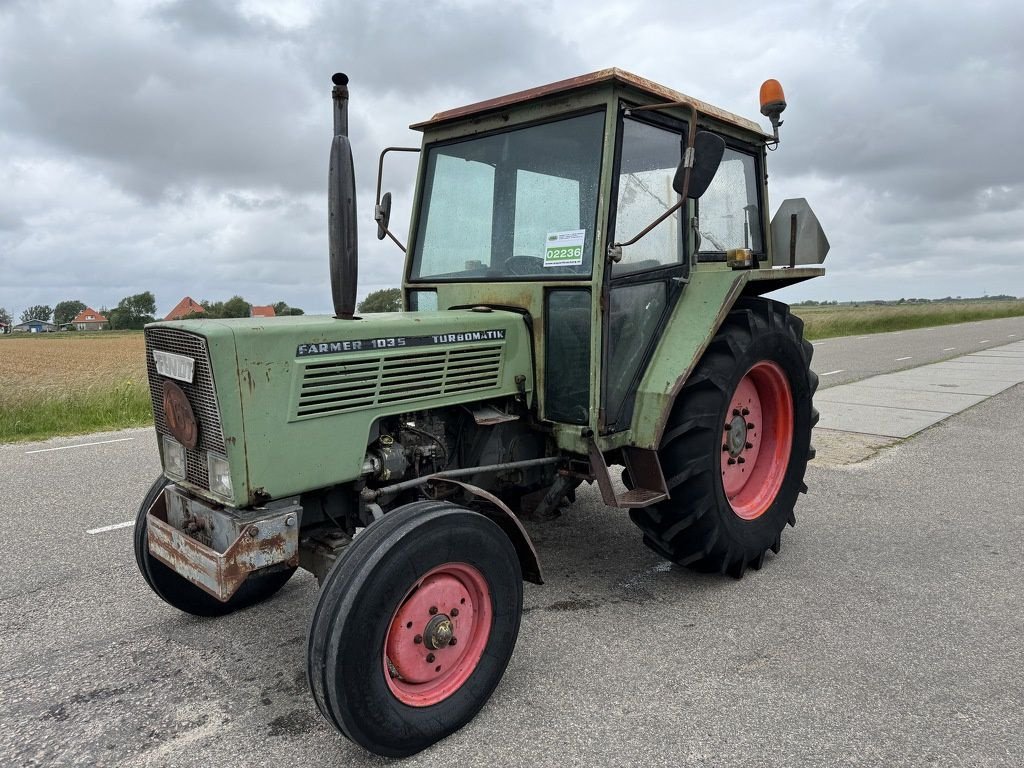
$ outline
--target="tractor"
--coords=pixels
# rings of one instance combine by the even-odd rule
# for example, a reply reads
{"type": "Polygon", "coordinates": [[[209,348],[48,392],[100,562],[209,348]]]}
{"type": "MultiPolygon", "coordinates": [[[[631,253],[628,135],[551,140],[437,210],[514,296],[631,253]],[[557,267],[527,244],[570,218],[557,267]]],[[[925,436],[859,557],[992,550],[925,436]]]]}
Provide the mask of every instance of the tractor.
{"type": "Polygon", "coordinates": [[[406,253],[402,285],[404,312],[356,315],[357,194],[348,131],[349,78],[333,75],[333,131],[328,182],[328,241],[334,315],[158,322],[145,327],[146,362],[162,471],[141,504],[135,524],[134,551],[144,580],[163,601],[188,614],[218,617],[267,600],[301,567],[313,573],[321,585],[307,634],[307,678],[322,716],[348,739],[381,756],[410,756],[459,729],[477,714],[502,678],[518,637],[525,581],[543,583],[542,566],[522,519],[549,519],[574,500],[578,485],[595,482],[607,507],[627,511],[647,546],[677,565],[738,578],[778,551],[803,483],[817,414],[811,403],[817,382],[801,320],[764,294],[820,275],[829,243],[805,199],[787,200],[769,221],[765,158],[777,146],[785,97],[776,80],[761,86],[761,109],[774,130],[619,69],[608,69],[436,114],[411,128],[423,134],[419,147],[389,147],[380,154],[374,216],[378,239],[388,238],[406,253]],[[391,228],[391,194],[380,195],[385,155],[395,151],[420,153],[408,235],[391,228]]]}

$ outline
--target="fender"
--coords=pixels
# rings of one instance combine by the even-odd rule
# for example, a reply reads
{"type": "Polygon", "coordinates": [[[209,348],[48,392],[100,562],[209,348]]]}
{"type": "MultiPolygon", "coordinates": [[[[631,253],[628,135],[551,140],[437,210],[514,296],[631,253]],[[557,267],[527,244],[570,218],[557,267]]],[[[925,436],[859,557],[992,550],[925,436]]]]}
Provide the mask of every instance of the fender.
{"type": "Polygon", "coordinates": [[[508,506],[497,497],[484,489],[458,480],[447,478],[434,478],[430,483],[449,483],[460,487],[487,502],[490,506],[478,511],[499,525],[512,542],[519,559],[524,580],[539,585],[544,583],[539,557],[533,544],[521,522],[508,506]]]}

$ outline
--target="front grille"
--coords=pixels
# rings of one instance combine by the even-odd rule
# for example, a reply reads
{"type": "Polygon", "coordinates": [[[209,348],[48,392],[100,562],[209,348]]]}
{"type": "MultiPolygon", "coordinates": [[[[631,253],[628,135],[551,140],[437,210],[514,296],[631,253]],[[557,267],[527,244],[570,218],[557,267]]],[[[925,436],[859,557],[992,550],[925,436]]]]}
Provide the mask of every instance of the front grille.
{"type": "Polygon", "coordinates": [[[348,362],[328,362],[307,364],[303,369],[301,386],[294,418],[298,419],[318,417],[384,405],[495,388],[500,384],[503,345],[497,344],[463,349],[448,349],[385,355],[348,362]]]}
{"type": "Polygon", "coordinates": [[[201,336],[176,329],[154,328],[145,330],[147,368],[156,430],[160,434],[171,434],[166,425],[164,416],[162,387],[165,378],[157,373],[152,353],[154,349],[191,357],[195,362],[192,383],[175,380],[187,396],[198,423],[198,441],[195,449],[186,449],[186,480],[194,485],[209,490],[206,453],[211,451],[223,455],[225,450],[221,421],[216,399],[216,393],[206,340],[201,336]]]}

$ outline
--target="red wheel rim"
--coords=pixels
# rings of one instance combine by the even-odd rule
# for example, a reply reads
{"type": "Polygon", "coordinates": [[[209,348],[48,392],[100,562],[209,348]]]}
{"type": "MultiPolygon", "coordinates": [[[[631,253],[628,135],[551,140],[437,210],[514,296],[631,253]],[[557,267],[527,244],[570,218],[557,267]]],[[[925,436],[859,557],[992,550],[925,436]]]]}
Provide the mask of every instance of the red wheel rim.
{"type": "Polygon", "coordinates": [[[384,645],[383,672],[390,690],[404,704],[421,708],[437,704],[455,693],[474,672],[485,650],[493,622],[491,596],[486,579],[478,569],[465,563],[447,563],[431,570],[415,583],[403,599],[390,622],[384,645]]]}
{"type": "Polygon", "coordinates": [[[735,514],[745,520],[753,520],[764,514],[774,501],[781,487],[790,458],[794,428],[794,413],[791,391],[787,377],[779,365],[769,361],[762,361],[750,368],[739,383],[731,399],[724,424],[721,458],[721,473],[724,492],[735,514]]]}

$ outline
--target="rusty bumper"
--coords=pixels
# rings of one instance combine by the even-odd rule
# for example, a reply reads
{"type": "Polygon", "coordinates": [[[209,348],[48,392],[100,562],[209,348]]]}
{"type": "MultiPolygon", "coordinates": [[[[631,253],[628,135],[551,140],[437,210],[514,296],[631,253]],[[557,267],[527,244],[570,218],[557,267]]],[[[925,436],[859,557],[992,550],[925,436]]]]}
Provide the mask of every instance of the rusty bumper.
{"type": "Polygon", "coordinates": [[[279,565],[293,567],[299,564],[298,548],[301,507],[296,503],[246,511],[211,507],[170,485],[147,513],[148,546],[151,555],[187,580],[222,602],[228,601],[252,573],[279,565]]]}

